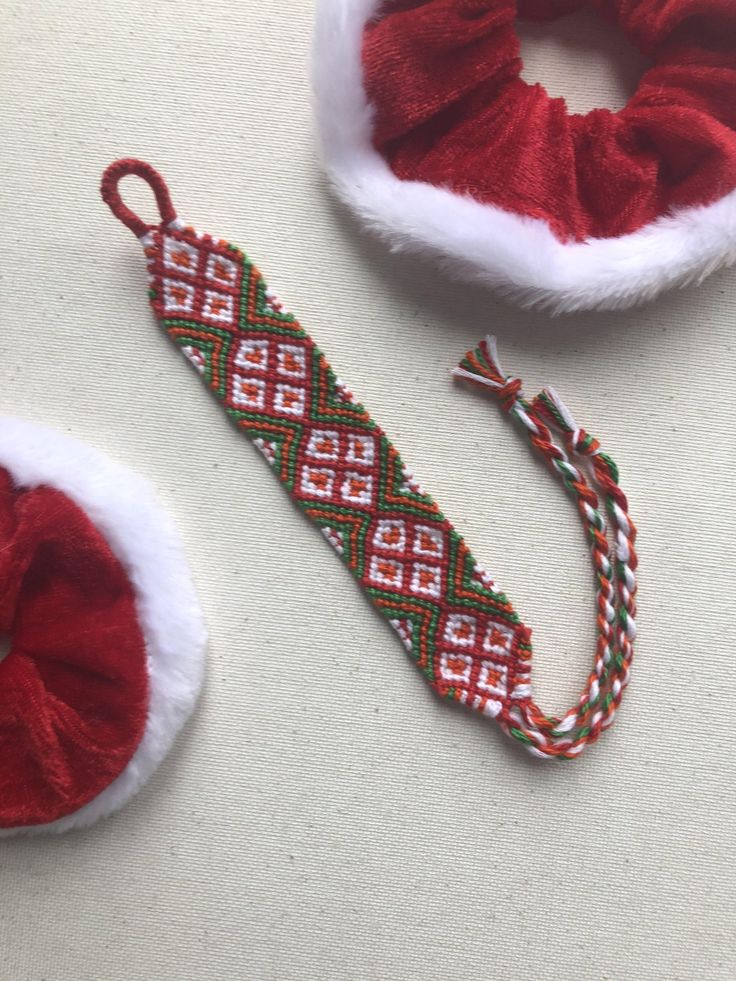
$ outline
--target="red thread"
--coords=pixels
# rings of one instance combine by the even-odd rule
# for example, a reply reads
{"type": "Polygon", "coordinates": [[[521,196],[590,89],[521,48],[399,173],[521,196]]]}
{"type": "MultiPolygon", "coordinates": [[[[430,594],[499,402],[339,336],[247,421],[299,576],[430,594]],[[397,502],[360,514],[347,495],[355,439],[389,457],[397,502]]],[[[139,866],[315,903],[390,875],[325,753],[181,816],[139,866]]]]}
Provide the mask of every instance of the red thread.
{"type": "Polygon", "coordinates": [[[127,176],[138,176],[150,186],[154,194],[161,219],[161,225],[167,225],[174,221],[177,216],[171,200],[168,188],[163,178],[151,165],[139,160],[127,158],[116,161],[105,170],[101,183],[101,196],[115,216],[139,238],[158,225],[148,224],[131,210],[122,199],[118,186],[121,179],[127,176]]]}

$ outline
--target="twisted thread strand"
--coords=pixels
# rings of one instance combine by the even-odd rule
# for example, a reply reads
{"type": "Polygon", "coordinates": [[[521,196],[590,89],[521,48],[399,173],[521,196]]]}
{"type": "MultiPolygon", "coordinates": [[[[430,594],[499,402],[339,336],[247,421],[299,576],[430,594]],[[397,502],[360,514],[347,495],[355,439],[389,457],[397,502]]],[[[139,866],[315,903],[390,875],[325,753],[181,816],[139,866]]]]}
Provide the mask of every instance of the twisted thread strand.
{"type": "Polygon", "coordinates": [[[545,715],[529,694],[499,716],[497,721],[513,736],[523,741],[534,754],[543,757],[574,758],[588,745],[596,741],[613,720],[628,683],[636,629],[636,529],[628,514],[628,500],[618,484],[618,471],[614,462],[601,451],[599,442],[580,427],[555,391],[548,388],[530,402],[523,396],[521,382],[502,370],[494,337],[487,337],[475,350],[468,352],[453,375],[490,390],[499,398],[502,409],[524,428],[533,447],[540,453],[574,499],[589,543],[596,579],[596,613],[597,641],[592,669],[575,706],[563,718],[545,715]],[[589,476],[574,462],[577,457],[589,471],[589,476]],[[553,429],[560,435],[556,442],[553,429]]]}

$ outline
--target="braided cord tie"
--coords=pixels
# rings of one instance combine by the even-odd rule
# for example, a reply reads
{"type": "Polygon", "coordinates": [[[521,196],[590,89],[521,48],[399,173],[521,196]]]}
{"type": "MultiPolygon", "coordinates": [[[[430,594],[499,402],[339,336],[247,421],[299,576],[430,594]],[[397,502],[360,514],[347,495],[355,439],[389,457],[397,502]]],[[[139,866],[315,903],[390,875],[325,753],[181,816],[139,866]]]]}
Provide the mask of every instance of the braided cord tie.
{"type": "Polygon", "coordinates": [[[544,715],[530,695],[517,701],[496,720],[512,735],[528,744],[530,751],[541,757],[573,758],[611,725],[629,679],[636,628],[636,530],[628,514],[628,502],[618,483],[618,471],[614,462],[601,451],[598,441],[580,428],[556,392],[549,387],[530,402],[524,398],[520,380],[505,374],[499,362],[495,338],[487,337],[477,348],[469,352],[452,374],[494,392],[503,409],[524,428],[533,447],[541,453],[575,501],[590,545],[597,583],[596,600],[597,644],[593,666],[576,706],[561,718],[544,715]],[[556,443],[551,430],[557,431],[562,439],[556,443]],[[578,457],[581,467],[572,461],[578,457]],[[612,550],[609,533],[615,546],[612,550]]]}

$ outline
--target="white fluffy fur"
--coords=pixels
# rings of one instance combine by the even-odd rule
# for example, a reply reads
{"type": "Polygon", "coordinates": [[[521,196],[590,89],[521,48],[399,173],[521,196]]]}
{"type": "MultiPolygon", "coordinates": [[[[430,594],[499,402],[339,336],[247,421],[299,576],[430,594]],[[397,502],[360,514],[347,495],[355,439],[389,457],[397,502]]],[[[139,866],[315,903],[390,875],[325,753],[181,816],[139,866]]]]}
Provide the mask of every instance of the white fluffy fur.
{"type": "Polygon", "coordinates": [[[176,735],[193,708],[202,682],[206,632],[179,536],[146,481],[90,447],[50,429],[11,418],[0,418],[0,463],[21,487],[48,485],[61,490],[85,512],[99,530],[127,572],[135,591],[139,616],[147,648],[150,690],[149,712],[144,735],[131,761],[117,779],[85,806],[62,819],[43,825],[0,830],[0,835],[44,831],[59,832],[88,825],[119,808],[139,790],[168,752],[176,735]]]}
{"type": "Polygon", "coordinates": [[[338,192],[364,222],[397,249],[431,253],[462,279],[486,283],[527,307],[538,306],[561,312],[590,309],[624,308],[653,297],[667,288],[701,281],[718,268],[736,262],[736,191],[708,206],[682,209],[626,236],[567,244],[560,242],[544,221],[523,217],[422,182],[399,180],[372,146],[372,111],[364,91],[361,64],[361,39],[365,23],[378,12],[383,0],[318,0],[313,59],[313,78],[317,101],[317,114],[327,169],[338,192]]]}

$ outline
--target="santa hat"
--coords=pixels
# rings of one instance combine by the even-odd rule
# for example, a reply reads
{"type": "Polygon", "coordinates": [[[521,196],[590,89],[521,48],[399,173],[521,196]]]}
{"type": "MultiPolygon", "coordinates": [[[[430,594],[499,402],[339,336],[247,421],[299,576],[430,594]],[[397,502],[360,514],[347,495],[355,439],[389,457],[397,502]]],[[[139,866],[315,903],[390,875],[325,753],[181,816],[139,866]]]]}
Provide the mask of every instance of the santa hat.
{"type": "Polygon", "coordinates": [[[193,708],[202,678],[205,630],[178,535],[145,482],[82,443],[30,423],[4,418],[0,423],[0,630],[10,637],[9,651],[0,661],[0,836],[18,831],[63,830],[87,825],[120,807],[142,786],[168,751],[177,732],[193,708]]]}
{"type": "Polygon", "coordinates": [[[326,166],[339,193],[368,227],[382,235],[394,248],[428,252],[461,278],[488,283],[526,306],[540,305],[559,311],[630,306],[673,286],[698,281],[736,257],[736,4],[729,0],[485,0],[319,0],[313,69],[326,166]],[[653,62],[632,98],[620,113],[599,108],[586,115],[570,115],[563,99],[551,98],[542,86],[523,82],[514,22],[517,15],[548,21],[587,3],[620,28],[653,62]]]}

